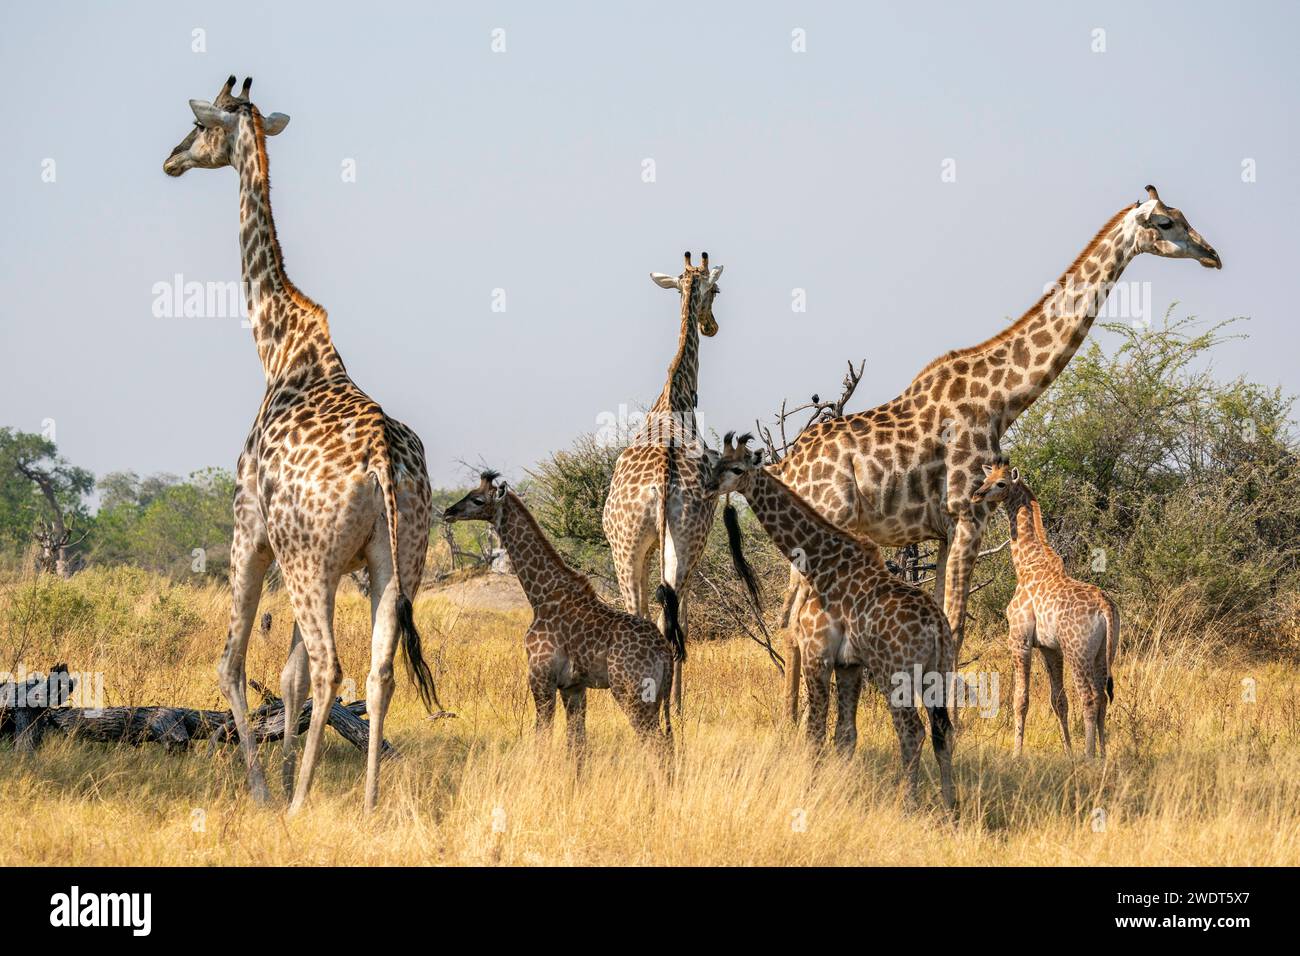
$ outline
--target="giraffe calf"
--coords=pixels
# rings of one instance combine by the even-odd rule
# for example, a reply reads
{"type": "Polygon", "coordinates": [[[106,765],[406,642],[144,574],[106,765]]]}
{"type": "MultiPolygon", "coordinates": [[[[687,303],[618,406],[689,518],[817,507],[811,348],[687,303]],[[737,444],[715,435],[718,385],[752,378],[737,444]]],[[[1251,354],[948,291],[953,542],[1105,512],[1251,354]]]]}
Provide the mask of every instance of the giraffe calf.
{"type": "Polygon", "coordinates": [[[557,689],[565,706],[568,743],[580,756],[585,743],[586,690],[609,689],[638,736],[645,740],[659,735],[659,713],[663,718],[662,742],[670,748],[672,733],[668,702],[674,668],[684,655],[684,647],[672,645],[653,622],[610,606],[598,596],[585,576],[567,564],[547,539],[522,501],[494,472],[483,472],[479,486],[445,511],[444,521],[486,520],[494,525],[535,614],[525,636],[529,685],[537,710],[536,728],[540,736],[549,735],[555,712],[557,689]]]}
{"type": "Polygon", "coordinates": [[[1017,470],[1001,463],[985,467],[986,479],[975,492],[974,500],[1005,504],[1010,526],[1012,556],[1018,584],[1006,612],[1009,625],[1009,643],[1015,665],[1015,754],[1022,753],[1032,650],[1037,647],[1049,672],[1052,705],[1060,724],[1065,750],[1071,752],[1067,697],[1064,686],[1064,664],[1068,660],[1074,691],[1084,710],[1086,756],[1105,755],[1105,719],[1108,701],[1113,699],[1112,665],[1119,638],[1119,614],[1114,600],[1097,586],[1076,580],[1066,573],[1063,561],[1048,542],[1038,501],[1017,470]]]}
{"type": "MultiPolygon", "coordinates": [[[[735,441],[727,434],[716,464],[715,483],[719,493],[742,493],[771,540],[808,580],[809,592],[796,616],[798,647],[808,700],[807,729],[811,742],[820,747],[825,736],[831,678],[834,674],[838,703],[834,742],[842,754],[851,755],[856,745],[856,713],[864,677],[885,695],[899,742],[909,800],[916,800],[925,726],[914,702],[917,696],[927,697],[926,685],[942,690],[938,698],[926,701],[944,804],[955,811],[956,795],[952,769],[952,728],[948,711],[956,647],[950,627],[939,605],[927,594],[890,574],[876,545],[837,529],[762,464],[763,451],[747,449],[748,434],[735,441]],[[919,673],[922,687],[914,686],[919,673]]],[[[733,508],[728,504],[725,515],[734,562],[743,579],[752,579],[740,549],[733,508]]]]}

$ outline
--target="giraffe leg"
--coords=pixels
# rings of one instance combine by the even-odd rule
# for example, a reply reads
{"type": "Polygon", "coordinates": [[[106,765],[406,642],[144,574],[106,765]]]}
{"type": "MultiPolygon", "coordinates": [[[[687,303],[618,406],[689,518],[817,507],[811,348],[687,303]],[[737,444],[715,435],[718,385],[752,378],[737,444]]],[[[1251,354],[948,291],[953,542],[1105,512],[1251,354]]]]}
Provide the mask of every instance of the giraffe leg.
{"type": "Polygon", "coordinates": [[[786,648],[787,654],[787,667],[785,697],[786,708],[791,723],[797,726],[799,719],[801,655],[800,639],[793,626],[787,634],[786,648]]]}
{"type": "Polygon", "coordinates": [[[1093,685],[1093,676],[1091,662],[1081,661],[1076,658],[1071,661],[1070,676],[1083,712],[1085,745],[1085,756],[1092,760],[1096,755],[1097,703],[1097,692],[1093,685]]]}
{"type": "MultiPolygon", "coordinates": [[[[684,641],[687,634],[687,595],[685,589],[690,567],[679,553],[670,524],[665,533],[662,557],[662,579],[676,592],[678,600],[678,619],[684,641]]],[[[683,710],[683,683],[684,661],[677,661],[673,670],[672,685],[672,703],[675,714],[680,720],[683,710]]],[[[664,631],[665,625],[664,616],[661,612],[659,619],[660,630],[664,631]]]]}
{"type": "Polygon", "coordinates": [[[890,706],[891,715],[900,746],[903,771],[903,780],[908,807],[915,806],[918,798],[920,758],[924,737],[925,726],[911,701],[902,706],[890,706]]]}
{"type": "Polygon", "coordinates": [[[807,583],[792,564],[783,616],[782,627],[786,628],[786,664],[785,705],[791,724],[797,726],[799,719],[799,704],[801,661],[801,651],[799,629],[799,614],[806,596],[807,583]]]}
{"type": "Polygon", "coordinates": [[[1094,691],[1096,698],[1096,727],[1098,750],[1098,756],[1104,761],[1106,755],[1105,746],[1105,723],[1108,704],[1107,686],[1109,675],[1109,667],[1104,639],[1094,661],[1092,675],[1094,691]]]}
{"type": "Polygon", "coordinates": [[[549,658],[541,658],[529,661],[529,687],[534,699],[536,711],[536,733],[539,741],[550,739],[556,707],[556,696],[557,688],[555,676],[549,658]]]}
{"type": "Polygon", "coordinates": [[[293,575],[286,580],[296,621],[300,627],[309,662],[312,689],[313,707],[297,782],[288,813],[292,815],[300,811],[305,804],[319,759],[324,729],[343,675],[336,651],[332,626],[336,581],[330,582],[324,573],[293,575]]]}
{"type": "Polygon", "coordinates": [[[389,542],[382,536],[377,534],[368,550],[367,559],[371,585],[372,623],[372,638],[370,664],[366,687],[366,707],[369,720],[365,806],[366,811],[373,811],[377,806],[384,725],[394,690],[394,660],[400,637],[400,626],[397,609],[400,594],[397,579],[393,573],[389,542]]]}
{"type": "Polygon", "coordinates": [[[569,751],[575,757],[580,769],[585,754],[586,734],[585,718],[586,714],[586,701],[585,688],[580,686],[561,689],[560,694],[564,705],[566,717],[566,738],[569,751]]]}
{"type": "Polygon", "coordinates": [[[856,717],[863,679],[862,667],[858,665],[835,666],[835,680],[837,695],[837,713],[834,740],[837,751],[844,757],[851,757],[855,749],[857,736],[856,717]]]}
{"type": "Polygon", "coordinates": [[[625,547],[611,548],[620,595],[626,611],[639,616],[649,618],[650,603],[647,585],[648,577],[648,558],[653,542],[653,538],[647,538],[633,548],[625,547]]]}
{"type": "Polygon", "coordinates": [[[978,552],[983,529],[968,513],[956,517],[956,529],[946,558],[945,581],[943,592],[943,607],[953,633],[955,647],[954,664],[960,664],[959,656],[964,639],[965,620],[971,577],[978,552]]]}
{"type": "MultiPolygon", "coordinates": [[[[936,556],[936,565],[934,585],[934,592],[936,604],[941,608],[945,608],[945,592],[947,568],[949,551],[949,542],[947,538],[939,538],[936,556]]],[[[954,660],[954,666],[958,663],[954,660]]]]}
{"type": "Polygon", "coordinates": [[[1064,748],[1068,756],[1072,753],[1069,725],[1069,707],[1064,685],[1064,666],[1063,655],[1059,649],[1042,647],[1040,653],[1049,677],[1050,688],[1049,693],[1052,708],[1058,719],[1064,748]]]}
{"type": "Polygon", "coordinates": [[[809,742],[820,749],[825,740],[832,668],[829,662],[809,655],[804,662],[803,674],[807,709],[805,729],[809,742]]]}
{"type": "Polygon", "coordinates": [[[1029,703],[1029,688],[1034,638],[1034,626],[1032,618],[1015,613],[1018,603],[1016,595],[1009,607],[1008,612],[1010,625],[1008,641],[1014,669],[1014,683],[1013,698],[1015,721],[1014,756],[1020,756],[1023,751],[1025,724],[1029,703]]]}
{"type": "Polygon", "coordinates": [[[945,807],[955,814],[958,808],[953,769],[953,735],[950,731],[951,727],[936,727],[936,714],[940,715],[938,719],[942,720],[946,713],[943,708],[930,709],[931,736],[934,746],[936,762],[940,771],[941,792],[945,807]]]}
{"type": "Polygon", "coordinates": [[[245,657],[264,577],[273,557],[262,532],[244,519],[237,500],[236,507],[237,520],[232,538],[231,555],[231,576],[232,606],[227,643],[218,668],[219,683],[223,694],[229,703],[247,767],[247,778],[254,801],[262,805],[269,800],[269,791],[256,752],[256,742],[251,731],[248,716],[245,657]]]}
{"type": "Polygon", "coordinates": [[[296,746],[299,719],[310,685],[310,674],[307,655],[299,626],[295,620],[292,635],[290,653],[281,674],[280,684],[285,716],[285,731],[283,742],[282,784],[286,797],[292,797],[296,776],[296,746]]]}

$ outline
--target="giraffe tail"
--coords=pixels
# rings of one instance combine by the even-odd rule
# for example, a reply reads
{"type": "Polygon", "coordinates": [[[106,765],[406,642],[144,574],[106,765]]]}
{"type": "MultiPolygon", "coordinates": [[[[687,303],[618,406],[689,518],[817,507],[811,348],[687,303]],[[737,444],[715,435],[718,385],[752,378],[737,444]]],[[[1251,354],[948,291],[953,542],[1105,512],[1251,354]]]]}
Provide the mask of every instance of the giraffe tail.
{"type": "Polygon", "coordinates": [[[432,674],[423,656],[421,638],[414,621],[412,603],[405,590],[401,577],[398,525],[399,513],[396,496],[392,463],[385,449],[385,453],[376,457],[370,471],[375,476],[384,500],[394,578],[398,591],[396,611],[400,641],[410,678],[416,686],[426,710],[431,711],[436,706],[439,710],[443,709],[438,699],[432,674]]]}
{"type": "Polygon", "coordinates": [[[736,508],[729,501],[724,509],[723,516],[732,563],[737,575],[745,586],[750,598],[758,627],[764,638],[760,643],[767,651],[771,660],[775,663],[779,670],[785,671],[785,661],[772,645],[771,636],[764,621],[762,611],[761,594],[758,579],[743,552],[742,535],[736,508]]]}
{"type": "Polygon", "coordinates": [[[680,662],[686,660],[686,649],[684,633],[679,620],[679,597],[675,589],[665,582],[660,584],[656,591],[655,598],[664,610],[664,631],[674,650],[674,660],[680,662]]]}
{"type": "Polygon", "coordinates": [[[932,743],[936,754],[943,752],[948,745],[948,738],[953,726],[950,712],[953,702],[953,690],[956,677],[956,652],[955,641],[945,616],[939,612],[939,635],[935,658],[937,670],[942,677],[943,699],[937,704],[926,708],[929,714],[932,743]]]}

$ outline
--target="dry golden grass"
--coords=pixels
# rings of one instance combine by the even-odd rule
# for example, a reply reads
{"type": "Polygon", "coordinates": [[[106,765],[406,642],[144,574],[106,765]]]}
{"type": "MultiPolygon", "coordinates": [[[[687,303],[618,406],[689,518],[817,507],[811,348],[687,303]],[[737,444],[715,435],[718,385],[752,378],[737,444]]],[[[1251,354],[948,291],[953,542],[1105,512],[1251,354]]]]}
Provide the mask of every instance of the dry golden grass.
{"type": "MultiPolygon", "coordinates": [[[[565,755],[560,725],[551,745],[535,742],[520,639],[527,614],[458,610],[445,595],[419,599],[416,614],[445,704],[459,719],[427,722],[409,685],[399,684],[387,735],[403,756],[385,767],[380,811],[368,818],[362,814],[362,756],[331,732],[309,809],[293,819],[249,804],[236,749],[168,756],[159,749],[77,744],[52,735],[32,757],[1,744],[0,825],[21,850],[11,861],[32,864],[861,864],[947,865],[1300,864],[1300,726],[1296,676],[1283,664],[1250,663],[1203,651],[1189,636],[1145,635],[1159,650],[1120,656],[1110,726],[1111,758],[1106,766],[1069,761],[1061,750],[1040,671],[1035,682],[1025,759],[1010,757],[1009,668],[996,635],[971,637],[979,666],[1002,672],[1002,708],[990,720],[968,713],[956,750],[961,819],[952,824],[938,808],[937,778],[927,746],[921,810],[907,813],[896,789],[897,758],[891,725],[877,696],[863,698],[858,753],[849,761],[812,755],[781,721],[779,677],[758,648],[742,640],[693,646],[687,672],[686,720],[678,723],[679,758],[671,778],[639,747],[606,693],[589,695],[590,758],[580,778],[565,755]],[[1254,679],[1256,700],[1243,701],[1242,679],[1254,679]]],[[[140,574],[91,571],[68,582],[9,578],[0,583],[1,666],[42,667],[58,660],[105,675],[107,703],[222,706],[213,671],[224,637],[228,596],[222,587],[177,587],[140,574]]],[[[358,594],[341,595],[336,626],[346,674],[362,689],[368,661],[368,605],[358,594]]],[[[291,624],[283,594],[270,594],[263,603],[276,619],[270,638],[252,638],[249,674],[276,687],[291,624]]],[[[262,748],[269,779],[278,781],[279,744],[262,748]]]]}

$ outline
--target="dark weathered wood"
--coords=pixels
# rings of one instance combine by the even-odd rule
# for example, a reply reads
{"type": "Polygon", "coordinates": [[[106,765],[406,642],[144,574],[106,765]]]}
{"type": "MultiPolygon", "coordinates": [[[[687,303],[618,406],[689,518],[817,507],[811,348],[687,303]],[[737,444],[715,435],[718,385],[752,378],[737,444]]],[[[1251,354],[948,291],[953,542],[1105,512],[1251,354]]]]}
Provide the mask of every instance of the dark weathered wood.
{"type": "Polygon", "coordinates": [[[46,675],[35,675],[26,679],[21,686],[12,680],[0,685],[0,737],[14,736],[16,750],[31,752],[39,744],[48,725],[48,716],[53,710],[61,707],[71,697],[76,685],[76,678],[69,676],[67,664],[58,664],[46,675]]]}
{"type": "Polygon", "coordinates": [[[75,739],[103,742],[123,742],[138,746],[144,743],[162,743],[169,752],[187,748],[192,740],[211,736],[228,718],[229,712],[168,707],[146,706],[142,707],[114,707],[98,709],[60,708],[49,711],[46,719],[52,725],[75,739]]]}
{"type": "MultiPolygon", "coordinates": [[[[239,741],[231,712],[166,706],[118,707],[92,709],[63,706],[71,696],[76,680],[68,676],[66,665],[59,665],[46,676],[33,676],[20,687],[11,682],[0,685],[0,737],[15,736],[15,747],[24,750],[33,750],[47,729],[54,729],[80,740],[128,744],[161,743],[168,752],[187,749],[194,740],[209,738],[213,745],[239,741]]],[[[286,717],[282,701],[253,680],[249,683],[264,696],[264,704],[249,714],[252,732],[259,743],[284,739],[286,717]]],[[[366,712],[364,700],[345,705],[336,698],[326,722],[346,740],[365,753],[369,744],[369,724],[360,716],[366,712]]],[[[310,724],[312,701],[308,700],[298,718],[298,733],[304,733],[310,724]]],[[[385,740],[380,751],[383,757],[396,756],[396,750],[385,740]]]]}
{"type": "MultiPolygon", "coordinates": [[[[250,727],[259,743],[283,739],[285,731],[285,714],[282,700],[277,697],[255,680],[250,680],[250,684],[264,699],[263,705],[250,713],[250,727]]],[[[358,701],[345,705],[336,697],[326,723],[361,751],[367,752],[369,744],[369,724],[359,716],[365,712],[365,701],[358,701]]],[[[237,742],[238,736],[231,716],[213,735],[214,742],[237,742]]],[[[299,716],[297,733],[304,733],[308,729],[314,702],[308,698],[299,716]]],[[[381,747],[381,757],[388,757],[396,754],[395,748],[385,740],[381,747]]]]}

